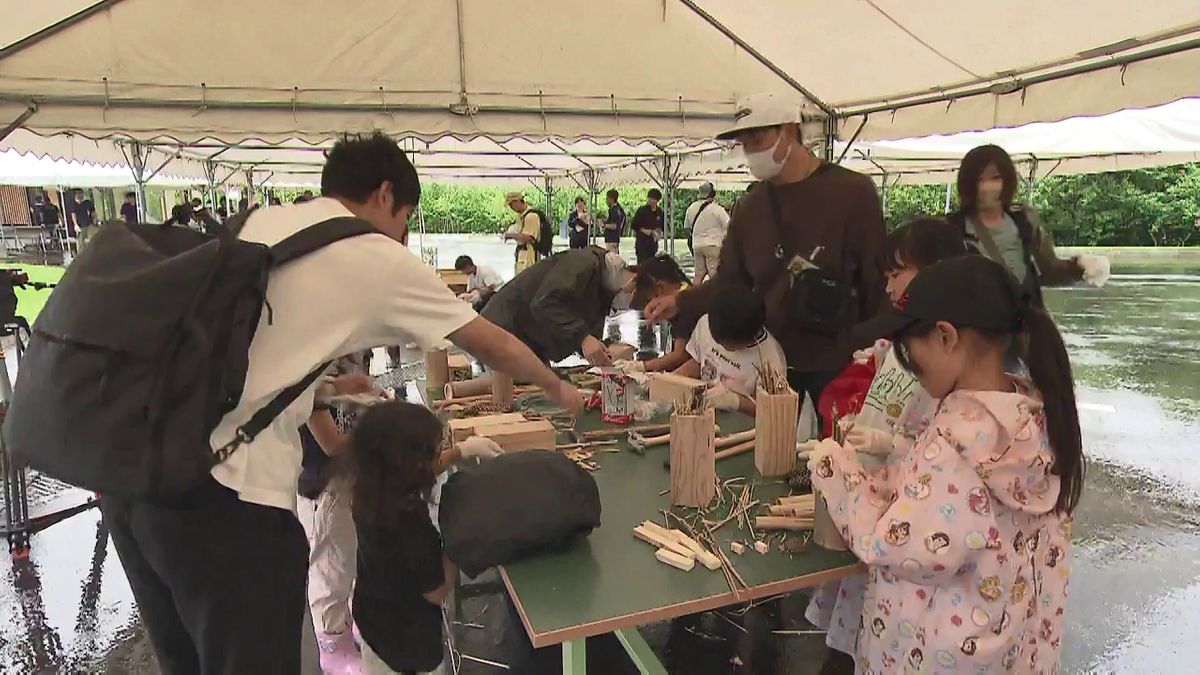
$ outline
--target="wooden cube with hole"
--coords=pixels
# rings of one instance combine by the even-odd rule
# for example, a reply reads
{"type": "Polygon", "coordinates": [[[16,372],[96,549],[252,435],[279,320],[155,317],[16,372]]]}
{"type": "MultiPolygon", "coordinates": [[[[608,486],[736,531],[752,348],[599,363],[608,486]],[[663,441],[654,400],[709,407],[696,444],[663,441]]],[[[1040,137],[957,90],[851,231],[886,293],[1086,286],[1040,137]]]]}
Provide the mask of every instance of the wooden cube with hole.
{"type": "Polygon", "coordinates": [[[454,353],[447,356],[448,379],[452,382],[457,382],[471,379],[472,375],[472,365],[470,359],[464,354],[454,353]]]}
{"type": "Polygon", "coordinates": [[[447,425],[455,442],[461,441],[475,434],[476,427],[492,427],[502,425],[519,423],[527,421],[523,413],[502,413],[504,414],[484,415],[475,417],[450,420],[447,425]]]}

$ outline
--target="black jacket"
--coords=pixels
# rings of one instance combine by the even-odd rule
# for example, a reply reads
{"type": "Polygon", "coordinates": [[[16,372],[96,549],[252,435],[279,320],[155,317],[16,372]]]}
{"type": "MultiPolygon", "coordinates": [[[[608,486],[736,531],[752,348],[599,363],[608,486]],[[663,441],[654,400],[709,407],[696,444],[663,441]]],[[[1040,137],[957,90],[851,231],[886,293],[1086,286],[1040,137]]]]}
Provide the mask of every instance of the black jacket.
{"type": "Polygon", "coordinates": [[[486,318],[516,336],[543,360],[558,361],[578,351],[585,336],[592,335],[599,338],[615,294],[603,287],[605,249],[590,247],[558,253],[538,262],[509,281],[495,293],[481,313],[486,318]]]}

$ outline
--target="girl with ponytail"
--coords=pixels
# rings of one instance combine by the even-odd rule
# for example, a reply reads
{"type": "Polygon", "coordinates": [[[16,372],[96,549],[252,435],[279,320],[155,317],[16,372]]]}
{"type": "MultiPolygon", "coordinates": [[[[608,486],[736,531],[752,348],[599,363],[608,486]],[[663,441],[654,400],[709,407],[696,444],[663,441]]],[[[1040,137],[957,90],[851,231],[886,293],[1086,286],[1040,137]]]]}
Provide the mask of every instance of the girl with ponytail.
{"type": "Polygon", "coordinates": [[[1052,320],[1001,265],[978,255],[941,261],[919,271],[894,309],[858,327],[866,339],[893,336],[899,361],[940,404],[927,429],[903,458],[875,471],[865,472],[852,445],[823,440],[809,456],[814,488],[819,489],[849,546],[868,566],[868,585],[858,648],[860,663],[868,673],[907,670],[949,672],[1005,671],[1055,673],[1060,655],[1069,564],[1071,515],[1083,491],[1084,461],[1071,369],[1063,341],[1052,320]],[[1005,373],[1006,355],[1015,344],[1031,376],[1028,380],[1005,373]]]}

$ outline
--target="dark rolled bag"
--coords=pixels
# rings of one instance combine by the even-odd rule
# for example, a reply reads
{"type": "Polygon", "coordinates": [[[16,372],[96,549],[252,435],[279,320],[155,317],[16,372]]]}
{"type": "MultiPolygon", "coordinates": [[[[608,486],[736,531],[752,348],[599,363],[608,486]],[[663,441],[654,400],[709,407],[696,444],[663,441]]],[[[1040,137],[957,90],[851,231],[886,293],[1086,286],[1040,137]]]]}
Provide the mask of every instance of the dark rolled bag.
{"type": "Polygon", "coordinates": [[[561,546],[580,536],[585,536],[600,525],[601,504],[597,484],[589,473],[562,455],[551,451],[532,450],[500,456],[477,465],[468,465],[453,474],[442,488],[439,511],[439,521],[445,553],[463,572],[472,577],[491,567],[509,563],[536,552],[561,546]]]}

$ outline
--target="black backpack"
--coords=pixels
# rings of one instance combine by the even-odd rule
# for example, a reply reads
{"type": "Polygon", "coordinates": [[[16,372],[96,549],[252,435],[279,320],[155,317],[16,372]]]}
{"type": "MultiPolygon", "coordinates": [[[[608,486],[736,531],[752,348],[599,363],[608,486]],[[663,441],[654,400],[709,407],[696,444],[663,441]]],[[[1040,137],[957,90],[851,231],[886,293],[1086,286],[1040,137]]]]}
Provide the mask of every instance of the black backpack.
{"type": "Polygon", "coordinates": [[[448,478],[441,491],[438,517],[446,556],[472,578],[488,568],[509,563],[542,550],[564,545],[600,526],[601,502],[595,479],[571,460],[551,450],[529,450],[500,456],[476,465],[466,464],[448,478]]]}
{"type": "Polygon", "coordinates": [[[553,248],[553,240],[555,233],[553,226],[546,214],[539,210],[535,209],[530,210],[539,217],[540,227],[539,236],[533,243],[536,253],[541,257],[549,256],[552,252],[553,248]]]}
{"type": "Polygon", "coordinates": [[[185,228],[115,222],[104,225],[67,270],[34,324],[2,431],[8,451],[33,468],[68,483],[102,493],[127,497],[166,498],[177,496],[206,481],[212,468],[253,438],[320,376],[328,364],[322,364],[257,411],[229,444],[215,451],[210,445],[210,432],[241,400],[251,344],[263,309],[270,270],[339,240],[377,231],[369,223],[352,217],[338,217],[310,226],[271,246],[240,240],[226,233],[213,237],[185,228]]]}

